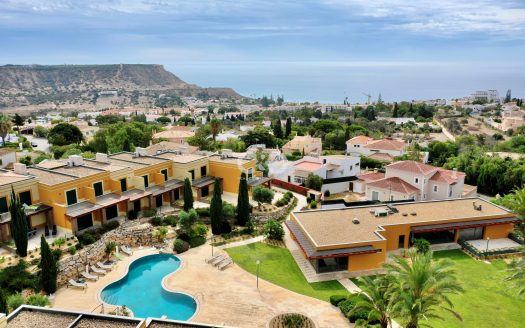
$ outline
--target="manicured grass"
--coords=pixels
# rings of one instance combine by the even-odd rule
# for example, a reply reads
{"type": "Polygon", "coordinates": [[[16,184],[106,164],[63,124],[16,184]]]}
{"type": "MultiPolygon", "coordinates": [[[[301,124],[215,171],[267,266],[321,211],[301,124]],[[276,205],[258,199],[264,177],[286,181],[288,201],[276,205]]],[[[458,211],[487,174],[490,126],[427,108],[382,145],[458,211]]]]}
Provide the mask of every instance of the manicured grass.
{"type": "Polygon", "coordinates": [[[317,298],[324,301],[328,301],[330,296],[336,294],[348,294],[347,290],[337,281],[331,281],[315,283],[309,283],[307,282],[288,249],[273,246],[262,243],[255,243],[247,245],[226,249],[226,250],[236,264],[251,273],[256,274],[256,261],[260,259],[259,276],[261,278],[298,293],[317,298]]]}
{"type": "Polygon", "coordinates": [[[454,261],[456,265],[456,274],[465,291],[462,295],[455,295],[451,297],[455,310],[463,317],[463,323],[457,320],[447,313],[443,313],[444,321],[438,320],[430,320],[430,325],[435,328],[447,328],[464,327],[468,328],[495,327],[523,327],[525,322],[525,300],[517,297],[514,290],[509,287],[509,283],[505,281],[507,264],[503,261],[493,261],[489,264],[475,260],[458,250],[435,252],[435,258],[448,258],[454,261]]]}
{"type": "Polygon", "coordinates": [[[455,262],[456,276],[465,290],[464,294],[451,296],[454,308],[463,318],[462,322],[458,320],[447,312],[443,311],[440,315],[446,320],[438,320],[434,319],[429,321],[430,326],[434,328],[461,328],[506,327],[506,328],[523,327],[525,320],[525,299],[518,298],[513,290],[509,288],[509,283],[505,281],[507,264],[503,261],[493,261],[489,264],[475,260],[459,250],[434,252],[435,259],[447,258],[455,262]]]}

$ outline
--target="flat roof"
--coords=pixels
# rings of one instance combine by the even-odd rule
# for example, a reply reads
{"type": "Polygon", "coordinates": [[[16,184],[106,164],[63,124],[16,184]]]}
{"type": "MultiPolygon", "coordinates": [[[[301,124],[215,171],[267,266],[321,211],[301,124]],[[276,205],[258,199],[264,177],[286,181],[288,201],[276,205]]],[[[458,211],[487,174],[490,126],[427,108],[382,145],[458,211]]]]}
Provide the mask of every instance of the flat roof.
{"type": "Polygon", "coordinates": [[[111,161],[107,162],[103,162],[94,160],[90,160],[84,159],[84,165],[90,167],[96,168],[111,172],[115,172],[132,167],[129,164],[125,166],[123,162],[118,163],[114,163],[111,161]]]}
{"type": "Polygon", "coordinates": [[[11,171],[6,171],[0,170],[0,185],[7,185],[11,184],[30,179],[34,179],[32,178],[34,177],[25,175],[15,173],[11,171]]]}
{"type": "Polygon", "coordinates": [[[245,164],[251,161],[253,160],[251,159],[244,158],[238,157],[233,157],[229,156],[225,157],[221,157],[221,155],[213,155],[209,157],[211,161],[224,162],[236,164],[245,164]]]}
{"type": "Polygon", "coordinates": [[[147,155],[135,156],[135,154],[134,153],[124,152],[120,152],[122,153],[118,153],[110,155],[107,157],[111,160],[115,159],[123,161],[127,161],[136,163],[151,164],[149,165],[161,163],[166,161],[166,159],[147,155]]]}
{"type": "Polygon", "coordinates": [[[316,247],[357,243],[372,241],[380,241],[385,239],[377,231],[381,230],[380,226],[408,224],[414,225],[435,224],[447,221],[462,221],[466,219],[482,219],[486,217],[514,217],[515,215],[506,209],[479,198],[465,198],[461,199],[390,204],[397,209],[398,213],[392,213],[387,216],[376,216],[375,211],[388,210],[385,204],[339,209],[315,210],[292,213],[297,223],[316,247]],[[473,202],[482,206],[481,211],[474,209],[473,202]],[[360,224],[353,224],[352,219],[358,219],[360,224]]]}
{"type": "Polygon", "coordinates": [[[54,185],[71,181],[78,179],[78,177],[53,171],[40,168],[32,167],[28,167],[27,170],[29,174],[35,176],[39,178],[39,182],[48,185],[54,185]]]}
{"type": "Polygon", "coordinates": [[[207,156],[195,154],[179,154],[172,152],[166,152],[154,156],[165,160],[170,160],[174,162],[184,164],[203,159],[207,157],[207,156]]]}

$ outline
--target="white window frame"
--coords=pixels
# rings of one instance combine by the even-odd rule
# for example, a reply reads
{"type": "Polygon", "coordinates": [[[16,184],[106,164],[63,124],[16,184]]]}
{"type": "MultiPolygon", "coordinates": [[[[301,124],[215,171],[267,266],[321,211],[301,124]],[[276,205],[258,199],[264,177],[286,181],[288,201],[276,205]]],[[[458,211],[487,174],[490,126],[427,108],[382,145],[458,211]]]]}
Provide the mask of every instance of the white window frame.
{"type": "MultiPolygon", "coordinates": [[[[100,196],[104,195],[105,188],[104,187],[104,181],[102,180],[98,181],[93,182],[92,187],[94,189],[95,184],[100,183],[102,184],[102,194],[98,196],[100,196]]],[[[96,197],[98,197],[97,195],[96,197]]]]}

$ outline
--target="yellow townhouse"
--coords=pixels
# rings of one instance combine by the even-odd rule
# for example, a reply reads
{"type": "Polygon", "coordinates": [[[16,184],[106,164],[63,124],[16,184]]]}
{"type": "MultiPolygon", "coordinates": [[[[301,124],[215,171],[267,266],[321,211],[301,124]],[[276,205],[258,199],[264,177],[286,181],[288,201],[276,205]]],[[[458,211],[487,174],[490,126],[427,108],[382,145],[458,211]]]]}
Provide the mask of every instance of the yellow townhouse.
{"type": "Polygon", "coordinates": [[[18,163],[14,163],[14,171],[0,170],[0,241],[11,240],[11,232],[10,227],[11,217],[9,211],[9,206],[11,199],[11,193],[14,189],[15,195],[19,198],[25,209],[28,219],[29,235],[36,235],[36,229],[44,227],[46,223],[52,223],[51,212],[52,208],[41,203],[38,187],[38,179],[33,176],[25,175],[25,165],[18,163]]]}

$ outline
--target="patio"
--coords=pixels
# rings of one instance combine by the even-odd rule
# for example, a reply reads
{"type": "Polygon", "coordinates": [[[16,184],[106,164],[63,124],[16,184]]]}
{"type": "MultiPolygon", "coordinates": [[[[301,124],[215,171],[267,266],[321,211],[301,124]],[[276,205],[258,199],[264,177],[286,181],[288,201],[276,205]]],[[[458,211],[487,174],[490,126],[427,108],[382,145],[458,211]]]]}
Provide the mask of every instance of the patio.
{"type": "Polygon", "coordinates": [[[485,239],[471,240],[466,242],[471,245],[479,251],[481,252],[498,250],[499,249],[518,248],[522,246],[518,243],[508,238],[502,238],[498,239],[485,239]]]}

